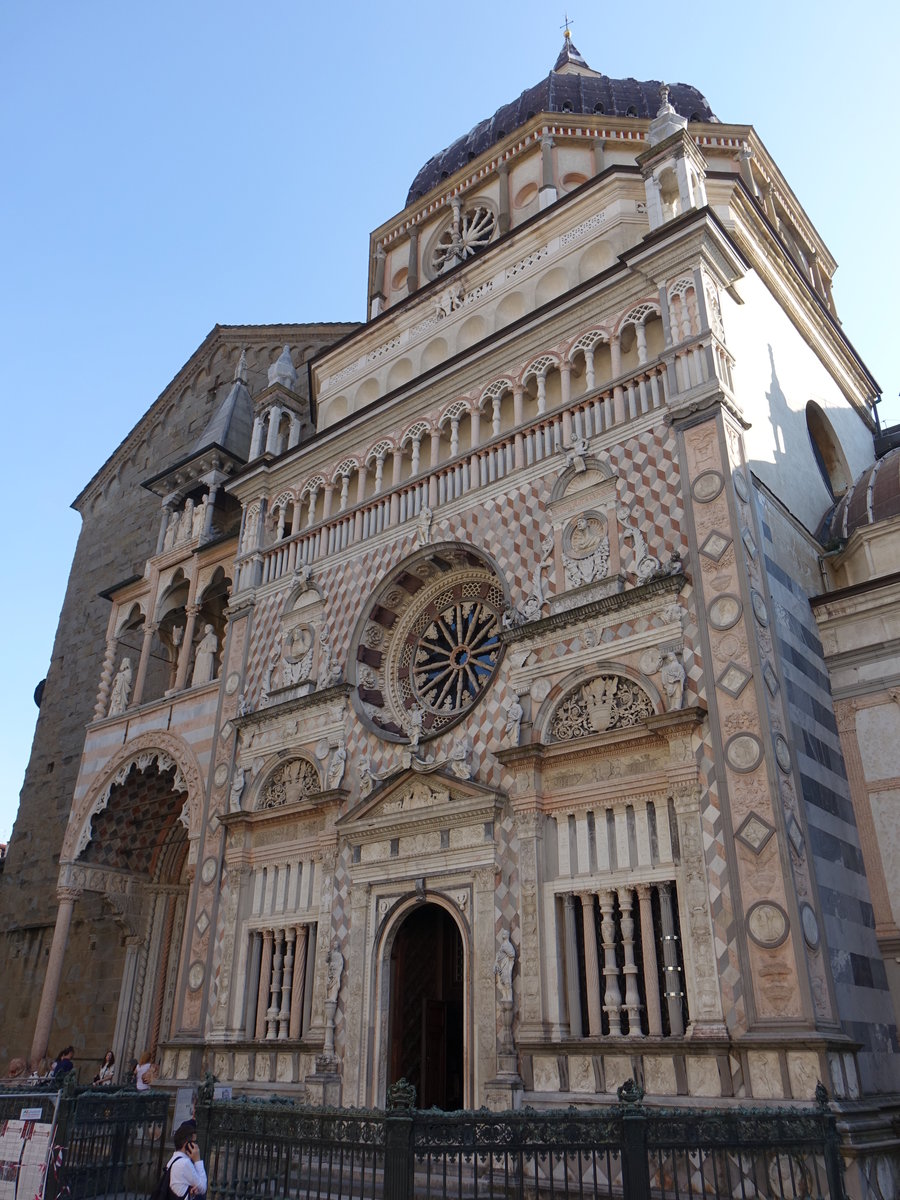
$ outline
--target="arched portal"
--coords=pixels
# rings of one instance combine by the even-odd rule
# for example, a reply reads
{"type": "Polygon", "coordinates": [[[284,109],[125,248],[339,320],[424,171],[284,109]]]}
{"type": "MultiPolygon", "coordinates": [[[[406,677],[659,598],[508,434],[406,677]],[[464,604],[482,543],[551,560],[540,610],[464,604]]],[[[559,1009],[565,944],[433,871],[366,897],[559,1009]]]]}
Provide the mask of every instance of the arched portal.
{"type": "Polygon", "coordinates": [[[389,1084],[404,1078],[416,1086],[417,1106],[453,1110],[463,1107],[465,1070],[463,996],[464,964],[463,944],[458,928],[449,913],[437,905],[425,904],[412,909],[397,933],[391,953],[389,1084]]]}

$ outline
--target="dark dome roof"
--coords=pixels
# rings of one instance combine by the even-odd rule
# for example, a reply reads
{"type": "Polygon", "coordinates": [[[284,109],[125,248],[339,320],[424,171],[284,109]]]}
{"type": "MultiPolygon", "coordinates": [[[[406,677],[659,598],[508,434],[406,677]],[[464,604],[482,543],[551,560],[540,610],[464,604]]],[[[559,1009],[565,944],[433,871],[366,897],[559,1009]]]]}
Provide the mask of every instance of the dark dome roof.
{"type": "Polygon", "coordinates": [[[837,540],[846,540],[856,529],[900,515],[900,446],[888,453],[864,470],[824,518],[819,531],[819,538],[824,545],[837,540]]]}
{"type": "MultiPolygon", "coordinates": [[[[478,123],[470,132],[430,159],[420,170],[413,181],[406,201],[409,205],[451,174],[542,111],[581,114],[604,114],[616,117],[634,116],[651,120],[660,108],[659,81],[618,80],[592,72],[568,38],[554,67],[545,79],[522,92],[517,99],[499,108],[493,116],[478,123]]],[[[689,120],[717,121],[705,97],[693,86],[677,83],[670,85],[669,101],[680,115],[689,120]]]]}

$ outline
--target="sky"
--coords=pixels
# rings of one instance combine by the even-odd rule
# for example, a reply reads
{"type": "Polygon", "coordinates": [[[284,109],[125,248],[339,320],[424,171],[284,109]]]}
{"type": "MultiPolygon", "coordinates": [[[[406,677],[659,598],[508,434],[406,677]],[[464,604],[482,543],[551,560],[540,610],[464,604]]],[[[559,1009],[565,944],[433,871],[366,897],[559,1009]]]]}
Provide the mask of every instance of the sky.
{"type": "MultiPolygon", "coordinates": [[[[150,5],[94,0],[21,0],[0,6],[0,344],[6,448],[7,548],[0,606],[4,642],[0,722],[0,842],[11,833],[37,714],[32,691],[46,674],[80,521],[70,503],[215,324],[364,320],[368,234],[402,208],[410,181],[426,159],[548,73],[562,44],[563,8],[524,0],[508,4],[308,3],[159,0],[150,5]]],[[[753,124],[839,264],[834,294],[845,331],[883,388],[882,424],[900,423],[895,293],[900,257],[896,227],[900,169],[888,137],[896,122],[895,78],[900,6],[893,3],[770,2],[694,7],[646,0],[640,5],[600,5],[571,7],[573,41],[592,67],[610,76],[692,83],[723,121],[753,124]]]]}

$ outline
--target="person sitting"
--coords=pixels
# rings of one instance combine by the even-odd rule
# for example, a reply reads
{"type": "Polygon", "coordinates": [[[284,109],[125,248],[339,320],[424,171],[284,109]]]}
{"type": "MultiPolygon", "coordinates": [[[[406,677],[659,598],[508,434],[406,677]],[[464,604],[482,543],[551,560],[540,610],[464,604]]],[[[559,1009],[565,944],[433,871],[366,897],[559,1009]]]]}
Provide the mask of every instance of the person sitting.
{"type": "Polygon", "coordinates": [[[207,1175],[196,1138],[195,1122],[186,1120],[175,1131],[173,1135],[175,1151],[168,1164],[170,1194],[180,1198],[205,1194],[207,1189],[207,1175]]]}
{"type": "Polygon", "coordinates": [[[112,1084],[114,1075],[115,1059],[113,1051],[109,1049],[97,1073],[94,1077],[92,1081],[94,1085],[102,1086],[112,1084]]]}

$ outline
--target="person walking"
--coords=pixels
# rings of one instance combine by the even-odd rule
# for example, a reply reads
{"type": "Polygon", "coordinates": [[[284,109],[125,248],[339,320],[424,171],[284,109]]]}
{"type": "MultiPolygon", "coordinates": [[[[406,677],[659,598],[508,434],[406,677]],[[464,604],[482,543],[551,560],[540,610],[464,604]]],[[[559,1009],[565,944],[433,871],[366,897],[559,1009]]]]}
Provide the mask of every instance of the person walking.
{"type": "Polygon", "coordinates": [[[175,1131],[173,1137],[175,1151],[168,1163],[170,1194],[182,1200],[186,1197],[204,1195],[207,1189],[207,1175],[196,1138],[194,1122],[188,1121],[182,1123],[175,1131]]]}

